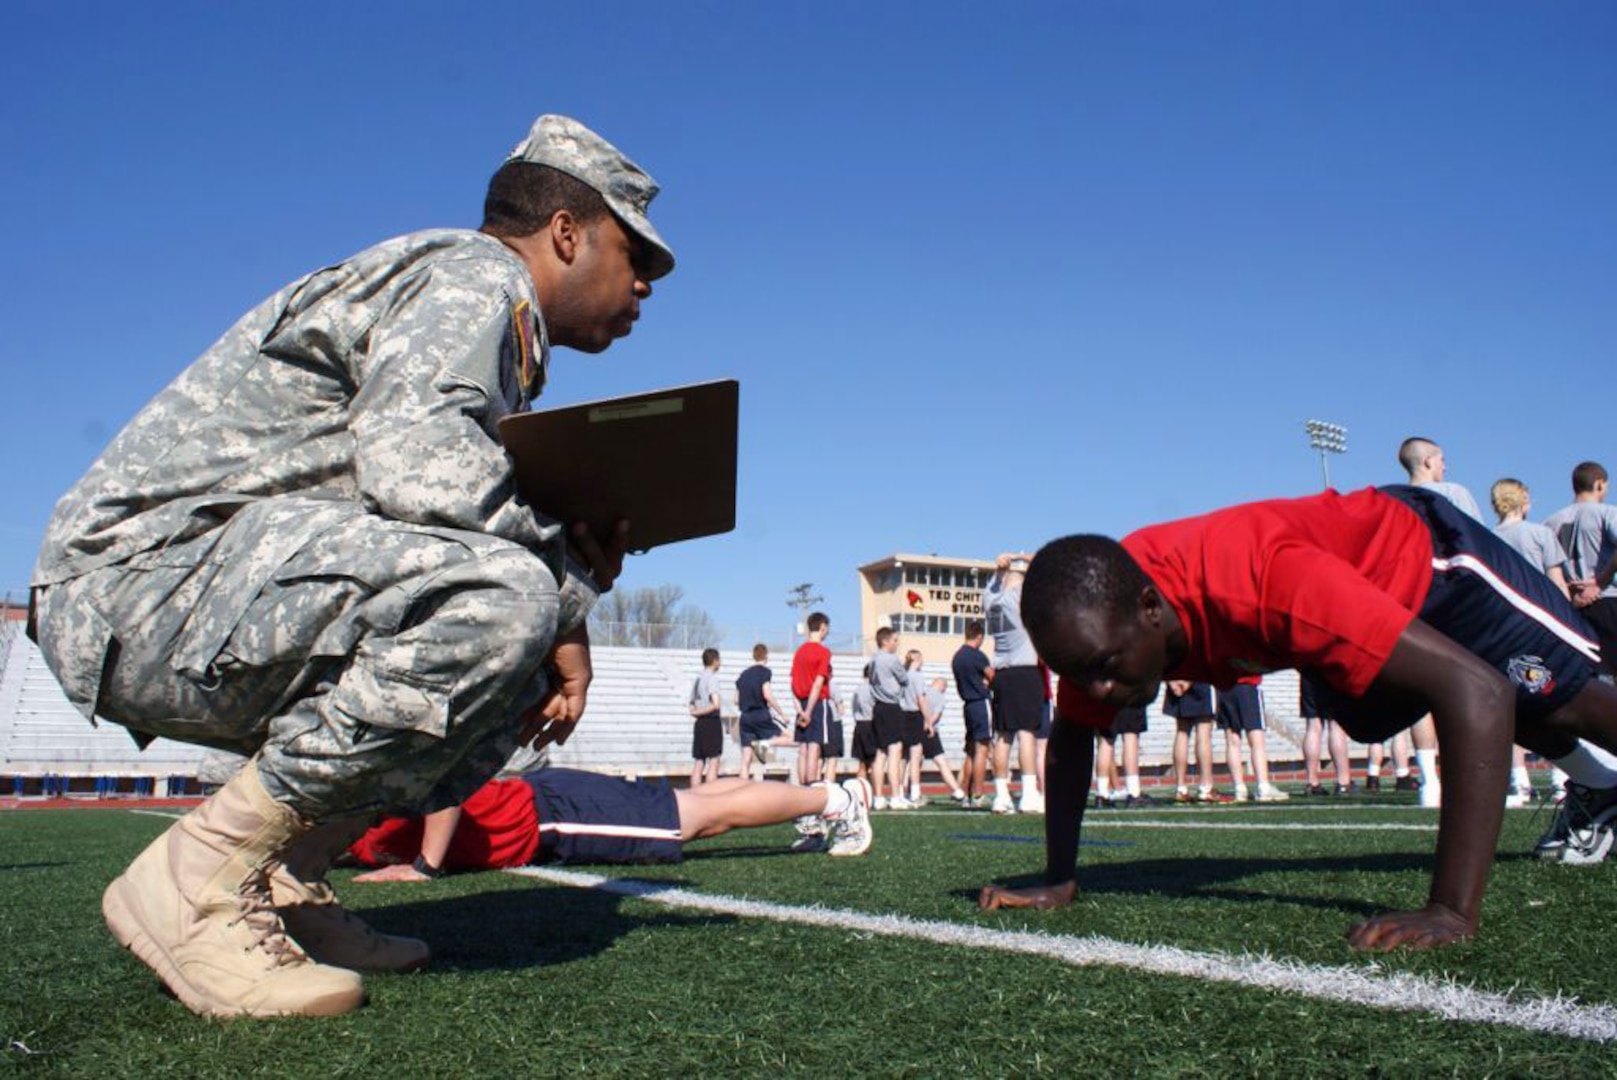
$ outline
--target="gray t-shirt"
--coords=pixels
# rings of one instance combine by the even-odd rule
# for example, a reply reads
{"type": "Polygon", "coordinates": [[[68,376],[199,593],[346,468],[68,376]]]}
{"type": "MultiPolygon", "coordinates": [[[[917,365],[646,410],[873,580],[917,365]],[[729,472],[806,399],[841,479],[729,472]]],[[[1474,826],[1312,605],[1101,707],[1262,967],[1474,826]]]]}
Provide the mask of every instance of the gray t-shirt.
{"type": "Polygon", "coordinates": [[[710,670],[704,669],[696,678],[694,682],[691,696],[691,705],[695,707],[699,715],[705,713],[712,707],[717,691],[716,673],[710,670]]]}
{"type": "Polygon", "coordinates": [[[941,724],[948,697],[946,689],[942,690],[935,687],[929,679],[922,684],[921,691],[924,700],[920,703],[923,716],[931,715],[935,718],[934,725],[941,724]]]}
{"type": "Polygon", "coordinates": [[[900,701],[901,708],[907,712],[915,712],[920,710],[919,696],[923,679],[922,673],[918,670],[910,669],[907,673],[907,681],[904,686],[900,701]]]}
{"type": "Polygon", "coordinates": [[[983,612],[986,631],[994,639],[994,665],[998,668],[1036,665],[1038,661],[1037,654],[1023,626],[1020,611],[1021,585],[1007,589],[1004,576],[996,576],[983,595],[983,612]]]}
{"type": "Polygon", "coordinates": [[[1555,533],[1544,525],[1532,522],[1522,521],[1499,525],[1494,530],[1496,535],[1536,567],[1547,574],[1551,569],[1562,566],[1567,560],[1567,555],[1555,533]]]}
{"type": "Polygon", "coordinates": [[[851,706],[852,718],[855,723],[872,720],[874,699],[870,682],[861,682],[856,688],[852,696],[851,706]]]}
{"type": "MultiPolygon", "coordinates": [[[[1567,574],[1570,580],[1588,580],[1610,562],[1617,549],[1617,507],[1597,502],[1573,503],[1547,518],[1544,525],[1555,533],[1567,555],[1567,574]]],[[[1601,593],[1602,597],[1617,597],[1617,581],[1601,593]]]]}
{"type": "Polygon", "coordinates": [[[875,701],[895,705],[900,704],[903,691],[908,682],[908,674],[902,659],[894,653],[878,650],[872,660],[872,675],[870,681],[875,701]]]}
{"type": "Polygon", "coordinates": [[[1438,492],[1475,520],[1483,522],[1483,516],[1475,500],[1469,491],[1462,485],[1448,481],[1435,482],[1414,485],[1438,492]]]}

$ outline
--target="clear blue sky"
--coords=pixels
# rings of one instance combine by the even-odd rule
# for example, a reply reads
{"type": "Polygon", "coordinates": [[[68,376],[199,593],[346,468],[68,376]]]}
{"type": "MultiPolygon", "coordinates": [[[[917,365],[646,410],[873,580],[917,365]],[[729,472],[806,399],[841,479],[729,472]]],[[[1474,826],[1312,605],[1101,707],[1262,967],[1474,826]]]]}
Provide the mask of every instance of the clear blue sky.
{"type": "Polygon", "coordinates": [[[1507,473],[1530,483],[1540,518],[1565,501],[1571,465],[1591,456],[1617,466],[1608,390],[1617,330],[1617,6],[1605,3],[734,3],[11,4],[0,108],[0,214],[9,248],[0,268],[5,464],[0,516],[0,588],[24,587],[49,509],[123,423],[248,307],[290,279],[386,237],[423,227],[477,224],[485,180],[538,112],[569,112],[613,139],[664,185],[652,215],[680,258],[631,337],[598,358],[557,351],[549,400],[557,404],[730,375],[744,384],[739,526],[735,533],[635,559],[625,584],[677,583],[726,627],[786,628],[786,587],[814,581],[842,631],[857,620],[856,565],[898,550],[984,556],[1077,530],[1113,532],[1250,498],[1306,493],[1320,484],[1301,422],[1315,415],[1349,426],[1351,448],[1331,472],[1339,488],[1397,479],[1394,449],[1404,434],[1430,434],[1447,448],[1451,476],[1478,494],[1507,473]]]}

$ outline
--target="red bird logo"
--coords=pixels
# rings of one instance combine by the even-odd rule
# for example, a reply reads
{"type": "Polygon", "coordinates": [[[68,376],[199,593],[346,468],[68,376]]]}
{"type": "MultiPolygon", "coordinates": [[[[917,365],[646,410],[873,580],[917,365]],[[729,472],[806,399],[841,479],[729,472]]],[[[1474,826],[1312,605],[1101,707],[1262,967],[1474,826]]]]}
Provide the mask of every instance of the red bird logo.
{"type": "Polygon", "coordinates": [[[908,590],[906,594],[906,600],[911,609],[921,609],[924,605],[924,600],[922,596],[913,590],[908,590]]]}

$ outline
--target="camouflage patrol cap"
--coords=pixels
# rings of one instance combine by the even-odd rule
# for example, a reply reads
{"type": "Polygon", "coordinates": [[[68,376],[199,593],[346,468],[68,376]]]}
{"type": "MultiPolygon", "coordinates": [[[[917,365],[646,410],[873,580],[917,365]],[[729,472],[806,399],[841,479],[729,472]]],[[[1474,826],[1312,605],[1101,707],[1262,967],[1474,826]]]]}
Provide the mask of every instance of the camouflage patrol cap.
{"type": "Polygon", "coordinates": [[[506,161],[525,161],[553,167],[596,189],[619,220],[645,243],[647,280],[656,280],[674,269],[674,255],[647,218],[647,207],[660,189],[653,179],[602,137],[572,118],[548,113],[537,118],[526,137],[513,150],[506,161]]]}

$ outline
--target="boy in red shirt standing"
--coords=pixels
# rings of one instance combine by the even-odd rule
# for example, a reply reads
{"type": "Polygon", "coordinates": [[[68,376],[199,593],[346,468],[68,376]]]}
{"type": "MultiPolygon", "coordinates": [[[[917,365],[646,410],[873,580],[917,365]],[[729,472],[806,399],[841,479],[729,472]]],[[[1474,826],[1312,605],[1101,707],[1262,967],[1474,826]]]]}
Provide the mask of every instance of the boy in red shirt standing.
{"type": "Polygon", "coordinates": [[[834,719],[831,685],[832,679],[831,654],[822,642],[829,632],[829,617],[817,611],[807,618],[808,640],[795,651],[791,671],[791,689],[797,704],[796,740],[799,745],[799,777],[803,784],[812,784],[820,778],[821,749],[830,741],[831,725],[834,719]]]}
{"type": "Polygon", "coordinates": [[[1057,721],[1049,748],[1046,885],[1025,889],[987,886],[979,899],[984,908],[1064,906],[1075,894],[1078,835],[1093,763],[1092,730],[1107,727],[1116,708],[1149,704],[1165,676],[1232,686],[1240,676],[1294,666],[1335,691],[1334,713],[1355,740],[1376,742],[1432,712],[1451,780],[1440,813],[1436,865],[1429,902],[1421,911],[1386,912],[1353,926],[1348,939],[1357,948],[1429,947],[1474,936],[1502,816],[1513,739],[1558,763],[1570,776],[1567,810],[1557,824],[1564,861],[1597,861],[1610,849],[1617,810],[1617,775],[1578,740],[1617,751],[1617,689],[1592,678],[1599,655],[1594,633],[1547,579],[1442,496],[1416,487],[1394,487],[1257,503],[1137,531],[1120,543],[1091,535],[1054,540],[1037,554],[1023,587],[1023,619],[1038,651],[1061,677],[1057,721]]]}

